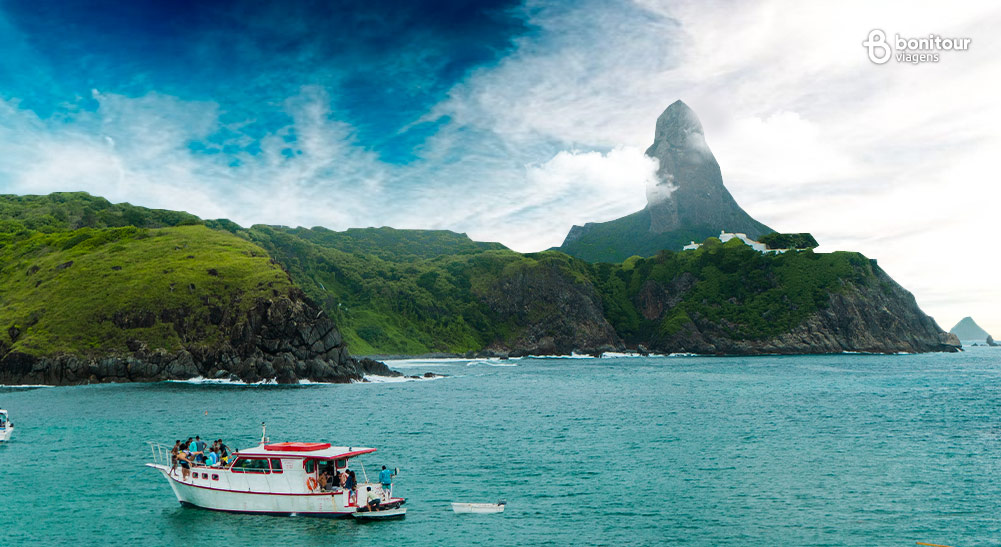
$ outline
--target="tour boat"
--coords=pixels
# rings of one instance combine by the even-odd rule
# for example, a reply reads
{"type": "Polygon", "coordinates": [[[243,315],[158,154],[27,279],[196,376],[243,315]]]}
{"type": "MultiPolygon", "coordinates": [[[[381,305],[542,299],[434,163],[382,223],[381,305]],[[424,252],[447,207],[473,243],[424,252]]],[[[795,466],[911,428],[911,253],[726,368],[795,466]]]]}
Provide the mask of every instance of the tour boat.
{"type": "Polygon", "coordinates": [[[14,428],[13,424],[9,420],[8,414],[6,410],[0,409],[0,442],[4,442],[9,441],[14,428]]]}
{"type": "MultiPolygon", "coordinates": [[[[372,513],[401,509],[406,499],[392,496],[392,491],[384,492],[380,484],[368,481],[362,464],[358,478],[359,482],[353,492],[335,485],[327,490],[321,488],[320,472],[327,471],[334,476],[347,469],[352,458],[376,452],[375,448],[333,446],[329,443],[311,442],[286,442],[269,444],[267,437],[262,434],[262,442],[256,447],[240,451],[230,456],[228,465],[211,467],[192,464],[188,473],[179,465],[171,465],[170,448],[150,442],[155,462],[145,464],[160,471],[169,483],[178,501],[183,505],[227,512],[286,516],[349,517],[360,510],[367,511],[366,501],[369,486],[380,498],[379,510],[372,513]]],[[[385,516],[402,516],[398,510],[385,516]]]]}

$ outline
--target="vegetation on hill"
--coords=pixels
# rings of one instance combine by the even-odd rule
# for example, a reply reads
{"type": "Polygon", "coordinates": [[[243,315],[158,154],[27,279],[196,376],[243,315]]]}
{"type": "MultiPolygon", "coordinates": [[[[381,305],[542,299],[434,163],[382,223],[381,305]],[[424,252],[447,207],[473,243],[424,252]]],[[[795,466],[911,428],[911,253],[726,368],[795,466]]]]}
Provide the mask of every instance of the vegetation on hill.
{"type": "Polygon", "coordinates": [[[554,249],[589,262],[619,263],[634,255],[646,257],[654,256],[661,250],[681,250],[683,246],[692,241],[701,241],[708,237],[718,235],[720,231],[710,226],[690,226],[664,233],[655,233],[650,231],[650,213],[647,208],[615,220],[603,223],[590,223],[581,229],[582,236],[575,238],[573,230],[562,245],[554,249]]]}
{"type": "Polygon", "coordinates": [[[809,315],[826,306],[831,293],[839,291],[847,282],[863,282],[872,277],[871,264],[861,254],[846,252],[822,254],[805,251],[773,255],[756,252],[736,238],[724,243],[710,237],[698,250],[681,252],[664,251],[651,258],[632,258],[622,264],[597,264],[593,266],[595,280],[603,297],[607,318],[627,343],[653,346],[697,321],[700,328],[714,328],[734,338],[756,340],[778,335],[798,325],[809,315]]]}
{"type": "MultiPolygon", "coordinates": [[[[57,230],[58,224],[42,224],[46,231],[18,228],[5,216],[0,233],[0,350],[43,356],[71,353],[87,356],[128,351],[129,340],[140,340],[152,347],[170,351],[195,346],[212,346],[223,342],[218,327],[223,315],[246,312],[258,296],[269,297],[289,290],[293,283],[260,247],[227,233],[200,226],[182,226],[167,228],[138,228],[134,226],[57,230]]],[[[157,212],[144,210],[143,218],[154,218],[157,212]]],[[[80,210],[71,203],[64,211],[80,210]]],[[[40,218],[44,216],[28,215],[17,218],[40,218]]]]}
{"type": "Polygon", "coordinates": [[[783,233],[773,232],[760,237],[759,241],[771,249],[810,249],[815,248],[819,245],[815,238],[809,233],[783,233]]]}
{"type": "MultiPolygon", "coordinates": [[[[443,232],[378,229],[378,234],[385,247],[374,254],[357,253],[358,243],[350,238],[317,231],[256,225],[247,232],[249,239],[267,249],[309,296],[321,305],[338,325],[353,354],[385,353],[410,354],[479,350],[496,341],[511,340],[524,325],[491,311],[485,300],[496,291],[494,284],[497,279],[527,269],[570,266],[575,260],[560,253],[524,255],[488,244],[477,244],[458,234],[443,232]],[[385,252],[384,248],[408,249],[399,255],[385,252]],[[446,244],[457,250],[449,255],[441,251],[446,244]],[[338,248],[347,239],[352,253],[338,248]],[[435,241],[435,245],[422,250],[422,242],[435,241]]],[[[537,315],[544,313],[542,309],[529,309],[526,314],[537,315]]]]}
{"type": "Polygon", "coordinates": [[[154,228],[185,225],[203,224],[200,218],[185,212],[144,208],[125,203],[112,205],[108,200],[82,192],[61,192],[43,196],[35,195],[0,195],[0,233],[14,233],[25,229],[48,233],[69,229],[121,227],[130,226],[142,228],[154,228]]]}
{"type": "MultiPolygon", "coordinates": [[[[259,296],[268,297],[297,285],[333,319],[353,354],[413,354],[517,347],[527,339],[563,336],[577,347],[593,347],[620,339],[630,346],[670,347],[669,341],[694,331],[742,340],[763,340],[792,330],[849,286],[879,284],[873,264],[859,253],[816,253],[809,249],[777,255],[759,254],[735,238],[725,244],[710,237],[698,251],[662,251],[652,239],[644,252],[615,263],[592,263],[554,251],[522,255],[493,243],[474,242],[461,233],[428,230],[363,229],[339,231],[255,225],[247,230],[227,220],[203,221],[185,213],[151,210],[74,193],[45,196],[0,196],[0,345],[40,354],[119,350],[135,337],[167,349],[222,342],[217,326],[220,313],[240,313],[259,296]]],[[[792,246],[810,244],[809,234],[793,234],[792,246]]]]}

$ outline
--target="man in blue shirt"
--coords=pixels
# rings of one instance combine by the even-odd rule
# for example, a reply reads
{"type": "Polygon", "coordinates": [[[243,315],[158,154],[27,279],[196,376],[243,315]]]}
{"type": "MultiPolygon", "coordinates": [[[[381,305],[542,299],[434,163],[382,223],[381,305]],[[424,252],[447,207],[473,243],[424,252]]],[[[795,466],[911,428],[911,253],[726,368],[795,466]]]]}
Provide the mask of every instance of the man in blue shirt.
{"type": "Polygon", "coordinates": [[[381,484],[383,493],[386,497],[386,501],[389,501],[391,499],[391,495],[392,479],[393,473],[384,466],[382,466],[382,469],[379,475],[379,479],[381,484]]]}

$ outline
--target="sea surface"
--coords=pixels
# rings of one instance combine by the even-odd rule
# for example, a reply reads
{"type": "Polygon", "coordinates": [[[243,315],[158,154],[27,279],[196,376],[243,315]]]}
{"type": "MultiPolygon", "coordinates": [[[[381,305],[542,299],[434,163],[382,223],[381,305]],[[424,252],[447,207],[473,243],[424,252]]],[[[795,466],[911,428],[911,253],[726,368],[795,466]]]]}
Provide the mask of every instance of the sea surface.
{"type": "Polygon", "coordinates": [[[395,362],[390,365],[411,375],[428,371],[450,375],[437,380],[286,387],[170,383],[0,389],[0,407],[8,409],[17,428],[10,443],[0,445],[0,544],[7,545],[454,545],[883,545],[913,546],[917,541],[954,546],[1001,545],[1001,349],[973,348],[965,353],[880,356],[858,355],[732,358],[678,357],[395,362]],[[374,523],[294,517],[232,515],[179,506],[164,478],[142,465],[152,457],[146,441],[166,443],[190,436],[225,439],[231,447],[255,446],[264,420],[272,441],[323,440],[343,445],[377,447],[379,451],[363,458],[370,477],[380,465],[401,468],[393,491],[408,498],[406,520],[374,523]],[[451,501],[491,502],[503,499],[509,503],[501,515],[452,514],[451,501]]]}

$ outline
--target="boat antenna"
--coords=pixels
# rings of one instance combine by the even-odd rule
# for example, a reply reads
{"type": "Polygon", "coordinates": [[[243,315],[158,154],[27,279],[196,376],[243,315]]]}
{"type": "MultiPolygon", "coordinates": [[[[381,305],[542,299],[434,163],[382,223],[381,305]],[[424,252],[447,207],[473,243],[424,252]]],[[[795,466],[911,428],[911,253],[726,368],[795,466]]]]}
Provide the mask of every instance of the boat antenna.
{"type": "Polygon", "coordinates": [[[262,433],[261,444],[263,445],[265,444],[270,441],[266,435],[266,423],[262,422],[262,433]]]}

